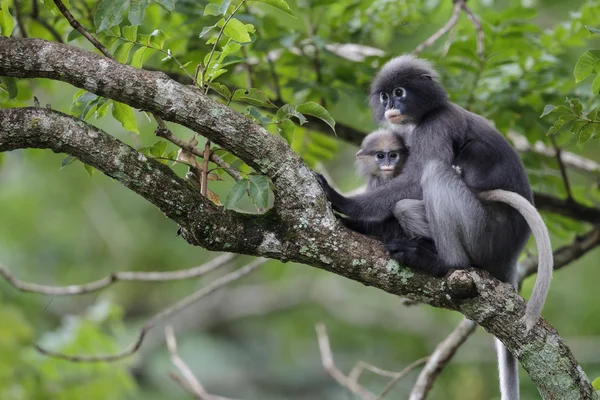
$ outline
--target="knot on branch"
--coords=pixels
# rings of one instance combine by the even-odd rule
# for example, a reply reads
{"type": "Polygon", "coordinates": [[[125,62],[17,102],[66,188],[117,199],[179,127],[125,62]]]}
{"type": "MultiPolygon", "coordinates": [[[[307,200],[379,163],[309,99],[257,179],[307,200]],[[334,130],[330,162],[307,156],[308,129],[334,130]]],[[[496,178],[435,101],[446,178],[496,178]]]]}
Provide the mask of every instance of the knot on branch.
{"type": "Polygon", "coordinates": [[[478,290],[476,285],[472,277],[467,270],[457,270],[452,272],[447,279],[448,288],[449,290],[455,298],[470,298],[474,297],[478,295],[478,290]]]}

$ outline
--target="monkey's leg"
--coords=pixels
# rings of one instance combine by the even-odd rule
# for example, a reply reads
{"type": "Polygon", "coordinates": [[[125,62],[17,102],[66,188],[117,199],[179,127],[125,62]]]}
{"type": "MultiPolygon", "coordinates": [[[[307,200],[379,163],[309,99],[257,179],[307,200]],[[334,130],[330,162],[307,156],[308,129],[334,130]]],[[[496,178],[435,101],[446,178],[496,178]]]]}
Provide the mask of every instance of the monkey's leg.
{"type": "Polygon", "coordinates": [[[430,230],[440,256],[449,265],[454,268],[463,268],[470,265],[477,251],[476,245],[485,239],[482,235],[489,224],[489,216],[485,207],[451,166],[439,161],[435,160],[430,162],[425,166],[421,180],[423,191],[423,198],[430,230]]]}
{"type": "Polygon", "coordinates": [[[424,237],[430,238],[431,234],[426,216],[425,205],[422,200],[408,199],[403,199],[405,200],[398,201],[394,207],[393,214],[402,227],[405,233],[409,238],[424,237]]]}

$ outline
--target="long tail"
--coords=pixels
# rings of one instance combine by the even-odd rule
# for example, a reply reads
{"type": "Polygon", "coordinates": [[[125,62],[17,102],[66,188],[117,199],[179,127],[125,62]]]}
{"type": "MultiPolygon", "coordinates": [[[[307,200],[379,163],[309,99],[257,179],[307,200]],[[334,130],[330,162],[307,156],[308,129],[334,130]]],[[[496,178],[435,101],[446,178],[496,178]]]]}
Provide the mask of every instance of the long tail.
{"type": "Polygon", "coordinates": [[[536,324],[540,316],[552,278],[554,264],[551,244],[548,230],[536,208],[522,196],[514,192],[497,189],[479,193],[479,198],[483,200],[503,202],[513,207],[523,216],[530,228],[535,239],[538,252],[538,275],[533,290],[532,294],[526,308],[525,315],[526,326],[528,331],[536,324]]]}

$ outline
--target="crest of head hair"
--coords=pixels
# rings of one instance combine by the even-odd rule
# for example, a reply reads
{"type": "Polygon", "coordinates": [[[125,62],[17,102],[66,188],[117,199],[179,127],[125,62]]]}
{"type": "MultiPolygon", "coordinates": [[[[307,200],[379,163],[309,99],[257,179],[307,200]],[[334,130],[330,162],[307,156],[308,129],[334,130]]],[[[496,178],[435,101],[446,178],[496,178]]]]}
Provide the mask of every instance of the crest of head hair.
{"type": "Polygon", "coordinates": [[[380,70],[379,74],[382,75],[390,73],[401,74],[418,74],[427,75],[434,79],[438,80],[438,74],[431,64],[428,60],[422,59],[410,54],[404,54],[396,57],[388,61],[380,70]]]}

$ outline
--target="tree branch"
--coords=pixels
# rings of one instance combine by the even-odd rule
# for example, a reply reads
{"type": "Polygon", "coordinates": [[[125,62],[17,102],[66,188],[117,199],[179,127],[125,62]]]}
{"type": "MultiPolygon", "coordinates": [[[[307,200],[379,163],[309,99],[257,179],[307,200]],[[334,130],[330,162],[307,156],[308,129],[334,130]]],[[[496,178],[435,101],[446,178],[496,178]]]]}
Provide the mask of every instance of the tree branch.
{"type": "Polygon", "coordinates": [[[172,306],[165,309],[156,314],[152,317],[142,326],[133,342],[123,351],[115,354],[107,355],[84,356],[82,355],[70,355],[46,349],[36,344],[35,347],[38,352],[49,356],[74,362],[111,362],[123,359],[137,352],[142,344],[148,332],[153,328],[161,321],[175,315],[204,297],[229,284],[247,275],[266,262],[266,259],[260,258],[239,269],[217,279],[201,289],[190,295],[184,298],[172,306]]]}
{"type": "Polygon", "coordinates": [[[115,272],[104,278],[90,283],[79,285],[71,285],[62,287],[36,284],[22,281],[13,276],[7,268],[0,264],[0,273],[10,285],[23,292],[31,292],[52,295],[74,295],[85,294],[95,292],[105,288],[117,282],[122,281],[151,282],[162,282],[188,279],[204,275],[226,264],[230,261],[235,258],[236,254],[225,254],[215,258],[208,262],[200,266],[185,270],[164,272],[115,272]]]}
{"type": "Polygon", "coordinates": [[[546,399],[596,398],[592,387],[556,330],[541,319],[527,336],[520,321],[526,303],[511,287],[478,270],[457,270],[443,278],[437,278],[403,267],[388,259],[380,243],[345,229],[338,224],[314,176],[298,156],[281,140],[227,107],[213,101],[196,88],[178,84],[163,74],[139,70],[73,47],[36,39],[0,39],[0,75],[25,78],[42,77],[64,81],[92,92],[155,113],[166,120],[182,124],[232,152],[258,171],[272,179],[276,195],[275,208],[262,215],[247,215],[223,210],[204,198],[163,164],[150,160],[135,150],[82,121],[50,110],[40,109],[0,110],[0,151],[31,147],[68,153],[97,168],[155,204],[169,217],[181,225],[184,237],[191,243],[211,249],[290,260],[318,267],[394,294],[436,306],[459,311],[502,341],[521,362],[546,399]],[[550,374],[557,379],[546,379],[550,374]]]}

